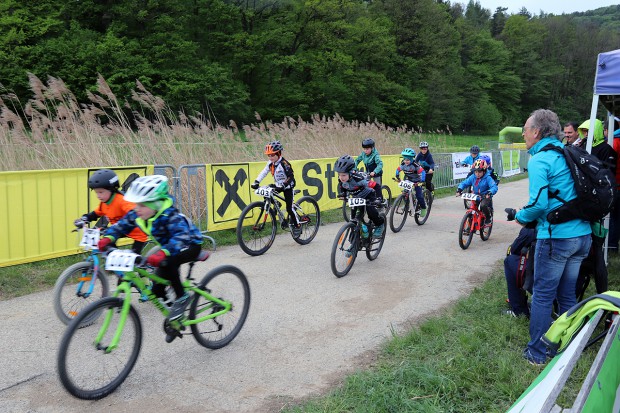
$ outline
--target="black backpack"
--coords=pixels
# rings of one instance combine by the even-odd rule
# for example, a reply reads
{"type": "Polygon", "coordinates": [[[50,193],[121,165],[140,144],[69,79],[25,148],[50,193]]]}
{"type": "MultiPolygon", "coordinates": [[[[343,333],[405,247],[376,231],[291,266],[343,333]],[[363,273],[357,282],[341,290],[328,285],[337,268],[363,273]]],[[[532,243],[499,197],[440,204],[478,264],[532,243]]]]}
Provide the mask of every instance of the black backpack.
{"type": "Polygon", "coordinates": [[[540,150],[545,151],[552,150],[563,154],[572,176],[577,194],[576,198],[567,202],[559,196],[559,190],[549,193],[550,196],[559,200],[564,204],[547,215],[547,221],[552,224],[557,224],[576,219],[580,219],[592,222],[599,221],[607,215],[611,210],[617,195],[615,177],[612,171],[606,167],[598,158],[579,147],[572,145],[561,147],[549,144],[540,150]]]}
{"type": "Polygon", "coordinates": [[[126,193],[130,186],[136,179],[140,177],[137,173],[131,173],[125,180],[121,186],[120,192],[124,194],[126,193]]]}

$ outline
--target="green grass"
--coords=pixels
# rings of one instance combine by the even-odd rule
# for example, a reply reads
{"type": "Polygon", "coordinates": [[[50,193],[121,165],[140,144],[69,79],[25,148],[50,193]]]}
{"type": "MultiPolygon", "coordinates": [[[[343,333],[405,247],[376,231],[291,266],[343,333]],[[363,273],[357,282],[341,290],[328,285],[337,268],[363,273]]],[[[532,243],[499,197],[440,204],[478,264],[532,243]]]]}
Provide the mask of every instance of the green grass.
{"type": "MultiPolygon", "coordinates": [[[[436,316],[427,320],[405,335],[395,336],[381,350],[379,358],[373,367],[351,375],[336,389],[326,396],[306,401],[302,404],[288,407],[287,412],[480,412],[505,412],[541,372],[542,368],[529,365],[520,355],[529,338],[528,319],[521,317],[516,319],[502,315],[501,310],[506,309],[506,289],[503,269],[498,265],[490,279],[470,294],[436,316]]],[[[557,403],[565,408],[571,406],[602,342],[602,340],[585,351],[557,403]]],[[[610,261],[610,289],[620,289],[619,270],[620,258],[613,256],[610,261]]],[[[588,295],[596,293],[591,282],[588,295]]]]}

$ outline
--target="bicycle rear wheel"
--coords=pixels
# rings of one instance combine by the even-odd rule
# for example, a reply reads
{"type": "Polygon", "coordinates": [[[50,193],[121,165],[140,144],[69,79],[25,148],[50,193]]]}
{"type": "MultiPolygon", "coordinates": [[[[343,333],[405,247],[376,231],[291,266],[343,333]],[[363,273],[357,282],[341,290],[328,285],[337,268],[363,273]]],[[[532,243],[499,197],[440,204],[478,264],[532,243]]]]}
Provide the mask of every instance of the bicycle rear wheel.
{"type": "Polygon", "coordinates": [[[389,223],[391,230],[395,233],[399,232],[403,227],[406,221],[409,214],[410,205],[408,195],[400,194],[396,199],[391,209],[389,223]]]}
{"type": "Polygon", "coordinates": [[[472,240],[474,232],[473,227],[473,223],[474,217],[471,212],[467,212],[463,218],[460,225],[459,232],[459,246],[464,250],[468,248],[472,240]]]}
{"type": "Polygon", "coordinates": [[[239,245],[243,251],[252,256],[257,256],[266,252],[272,246],[276,233],[276,219],[274,211],[270,209],[267,213],[264,209],[265,202],[257,201],[250,204],[243,210],[238,220],[236,231],[237,238],[239,245]]]}
{"type": "Polygon", "coordinates": [[[122,335],[117,347],[113,349],[108,349],[111,340],[123,318],[121,311],[123,304],[123,300],[116,297],[107,297],[89,305],[69,324],[61,340],[57,358],[57,368],[61,382],[67,391],[78,398],[88,400],[100,399],[108,395],[121,385],[133,368],[136,362],[141,348],[142,330],[140,319],[134,307],[130,306],[122,331],[122,335]],[[95,313],[104,312],[104,316],[93,325],[85,328],[81,328],[82,321],[95,313]],[[104,332],[102,327],[104,320],[110,322],[104,332]],[[95,344],[95,340],[101,334],[100,344],[95,344]]]}
{"type": "Polygon", "coordinates": [[[432,195],[430,191],[424,188],[423,193],[423,194],[426,206],[426,214],[424,217],[420,217],[419,213],[417,211],[414,217],[415,220],[418,225],[423,225],[427,220],[430,214],[432,207],[432,195]]]}
{"type": "Polygon", "coordinates": [[[386,216],[390,208],[390,206],[392,202],[392,195],[390,187],[386,185],[382,185],[381,188],[383,198],[387,203],[385,207],[386,216]]]}
{"type": "Polygon", "coordinates": [[[491,220],[492,221],[488,224],[484,224],[483,227],[480,232],[480,238],[484,241],[488,240],[491,234],[493,225],[493,221],[491,220]]]}
{"type": "MultiPolygon", "coordinates": [[[[231,304],[232,308],[222,314],[196,324],[191,325],[192,334],[198,343],[207,348],[218,349],[227,345],[237,336],[243,326],[248,314],[250,302],[250,287],[245,275],[239,268],[229,265],[224,265],[211,270],[201,281],[197,287],[214,297],[231,304]]],[[[194,294],[189,313],[189,320],[195,320],[225,310],[225,307],[198,294],[194,294]]]]}
{"type": "MultiPolygon", "coordinates": [[[[109,295],[109,283],[107,277],[99,267],[97,274],[94,273],[94,267],[93,262],[83,261],[72,265],[63,271],[60,275],[55,284],[53,292],[53,300],[54,310],[60,321],[67,325],[90,304],[109,295]]],[[[91,313],[89,318],[84,319],[81,327],[91,324],[96,320],[100,313],[91,313]]]]}
{"type": "Polygon", "coordinates": [[[301,227],[301,232],[299,237],[294,237],[294,240],[301,245],[305,245],[311,242],[317,234],[320,224],[320,212],[318,204],[315,199],[309,196],[305,196],[300,198],[297,202],[293,204],[293,208],[300,221],[301,227]]]}
{"type": "Polygon", "coordinates": [[[344,276],[349,272],[353,265],[357,256],[359,242],[358,241],[359,233],[357,225],[353,222],[349,222],[342,226],[337,233],[332,248],[330,261],[333,274],[339,278],[344,276]]]}
{"type": "Polygon", "coordinates": [[[387,230],[387,226],[386,223],[387,219],[384,214],[380,214],[384,218],[383,231],[380,237],[372,237],[369,244],[366,249],[366,255],[369,260],[375,260],[378,256],[382,248],[385,238],[387,230]]]}

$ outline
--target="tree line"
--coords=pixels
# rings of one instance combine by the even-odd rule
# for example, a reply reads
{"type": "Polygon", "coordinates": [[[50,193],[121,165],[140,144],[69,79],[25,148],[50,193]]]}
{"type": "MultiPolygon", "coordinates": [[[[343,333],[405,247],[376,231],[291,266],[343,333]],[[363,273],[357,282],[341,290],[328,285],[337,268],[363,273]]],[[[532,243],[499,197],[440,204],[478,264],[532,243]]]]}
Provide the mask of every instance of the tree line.
{"type": "Polygon", "coordinates": [[[161,97],[174,112],[198,113],[222,124],[252,122],[258,113],[262,119],[280,121],[287,116],[309,118],[314,114],[331,116],[336,113],[349,120],[375,120],[390,125],[407,125],[428,130],[493,133],[505,125],[520,125],[532,110],[543,107],[556,111],[563,120],[582,120],[589,115],[597,54],[618,48],[620,41],[620,5],[567,15],[533,14],[523,7],[518,14],[506,14],[506,7],[490,11],[472,0],[467,4],[437,0],[40,0],[34,1],[0,0],[0,91],[4,99],[28,100],[32,95],[28,72],[44,80],[49,76],[62,79],[78,99],[84,99],[89,91],[95,91],[98,73],[105,78],[114,93],[134,105],[130,98],[138,80],[148,91],[161,97]]]}

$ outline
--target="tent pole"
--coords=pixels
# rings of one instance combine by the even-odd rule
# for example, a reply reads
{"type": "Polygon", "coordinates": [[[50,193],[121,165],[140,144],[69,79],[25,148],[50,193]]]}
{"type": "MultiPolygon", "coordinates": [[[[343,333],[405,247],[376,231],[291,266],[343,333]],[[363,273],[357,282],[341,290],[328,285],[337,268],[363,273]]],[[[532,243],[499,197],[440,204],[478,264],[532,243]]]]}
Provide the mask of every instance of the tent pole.
{"type": "Polygon", "coordinates": [[[587,141],[586,146],[586,151],[591,154],[592,150],[592,147],[594,130],[597,110],[599,101],[599,95],[594,93],[593,98],[590,119],[590,125],[588,131],[587,141]]]}

